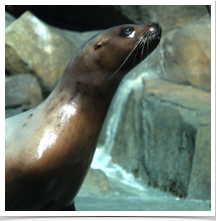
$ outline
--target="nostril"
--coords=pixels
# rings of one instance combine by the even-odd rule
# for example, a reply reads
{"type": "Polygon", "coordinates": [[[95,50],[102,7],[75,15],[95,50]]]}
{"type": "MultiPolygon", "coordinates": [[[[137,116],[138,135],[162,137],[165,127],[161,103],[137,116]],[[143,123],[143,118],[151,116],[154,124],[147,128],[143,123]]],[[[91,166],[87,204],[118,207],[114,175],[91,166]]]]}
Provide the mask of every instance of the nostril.
{"type": "Polygon", "coordinates": [[[151,28],[148,30],[153,31],[155,31],[156,30],[160,32],[162,32],[162,29],[159,23],[157,22],[152,22],[151,24],[151,28]]]}

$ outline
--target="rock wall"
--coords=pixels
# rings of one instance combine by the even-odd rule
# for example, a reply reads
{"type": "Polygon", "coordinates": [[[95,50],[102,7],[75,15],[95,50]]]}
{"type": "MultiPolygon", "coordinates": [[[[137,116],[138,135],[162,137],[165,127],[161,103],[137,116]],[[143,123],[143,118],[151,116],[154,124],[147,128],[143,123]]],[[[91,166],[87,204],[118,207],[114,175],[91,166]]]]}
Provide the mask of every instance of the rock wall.
{"type": "Polygon", "coordinates": [[[142,88],[140,89],[131,90],[128,100],[123,109],[124,109],[122,116],[119,120],[118,128],[114,138],[115,142],[111,153],[113,162],[118,164],[137,177],[141,177],[151,186],[160,188],[162,190],[171,192],[180,197],[184,197],[200,199],[210,199],[211,179],[211,160],[210,156],[211,150],[211,121],[210,117],[211,109],[211,97],[209,93],[188,86],[178,85],[157,79],[147,82],[145,93],[142,88]]]}

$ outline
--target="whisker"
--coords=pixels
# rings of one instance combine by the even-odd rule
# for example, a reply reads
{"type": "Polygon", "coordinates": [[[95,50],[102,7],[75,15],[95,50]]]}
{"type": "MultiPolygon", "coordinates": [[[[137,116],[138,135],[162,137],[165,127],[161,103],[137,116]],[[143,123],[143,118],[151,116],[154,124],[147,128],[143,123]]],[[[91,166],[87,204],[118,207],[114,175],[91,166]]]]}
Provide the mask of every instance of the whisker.
{"type": "Polygon", "coordinates": [[[147,44],[147,52],[148,50],[148,42],[150,34],[148,31],[146,35],[146,40],[143,45],[141,53],[141,60],[142,62],[142,58],[144,50],[145,44],[147,44]]]}
{"type": "Polygon", "coordinates": [[[146,43],[145,38],[147,35],[147,33],[146,33],[140,38],[140,42],[138,43],[139,45],[138,44],[137,49],[134,59],[133,66],[134,66],[136,58],[138,51],[138,50],[141,46],[142,42],[143,44],[143,46],[141,56],[141,62],[142,60],[142,56],[145,44],[146,43]]]}
{"type": "Polygon", "coordinates": [[[161,55],[162,57],[166,64],[167,62],[164,55],[163,50],[163,45],[161,41],[159,44],[159,46],[161,50],[160,49],[161,55]]]}
{"type": "Polygon", "coordinates": [[[124,61],[116,71],[108,80],[109,81],[119,70],[125,63],[127,60],[137,47],[139,44],[141,40],[142,42],[143,36],[139,39],[138,40],[135,45],[131,52],[129,54],[124,61]]]}
{"type": "MultiPolygon", "coordinates": [[[[140,42],[137,42],[137,48],[140,47],[138,45],[142,43],[144,39],[145,36],[143,36],[140,38],[140,42]]],[[[133,66],[134,68],[136,58],[138,51],[137,49],[136,51],[136,53],[134,57],[133,66]]]]}
{"type": "Polygon", "coordinates": [[[148,66],[150,62],[151,58],[151,54],[150,54],[147,61],[147,65],[143,75],[142,76],[142,82],[144,86],[145,84],[145,77],[147,73],[148,66]]]}
{"type": "MultiPolygon", "coordinates": [[[[148,57],[146,69],[144,71],[144,75],[143,73],[141,80],[142,78],[142,82],[145,87],[145,77],[147,73],[148,66],[150,62],[151,58],[151,52],[149,56],[150,57],[148,57]]],[[[147,38],[145,43],[143,46],[141,54],[142,54],[141,57],[143,54],[143,53],[145,45],[146,43],[147,45],[147,50],[148,52],[149,38],[151,34],[152,33],[148,33],[147,37],[145,38],[147,38]]]]}
{"type": "Polygon", "coordinates": [[[166,64],[166,60],[164,56],[163,49],[161,41],[159,44],[160,50],[158,48],[156,48],[157,52],[158,52],[159,60],[158,58],[161,67],[166,78],[167,78],[166,72],[163,65],[161,61],[161,57],[163,62],[164,61],[166,64]],[[158,51],[159,50],[159,53],[158,51]]]}
{"type": "MultiPolygon", "coordinates": [[[[118,72],[128,59],[135,50],[136,50],[136,51],[133,62],[133,67],[134,67],[137,55],[139,48],[143,47],[142,48],[141,53],[141,61],[142,63],[144,53],[145,45],[147,50],[147,55],[149,54],[148,51],[149,44],[152,43],[150,39],[152,39],[149,37],[153,34],[152,33],[148,31],[140,37],[135,44],[135,45],[132,50],[128,55],[121,65],[119,67],[114,73],[115,74],[112,74],[108,80],[108,81],[118,72]]],[[[161,66],[164,72],[165,72],[165,71],[162,64],[161,65],[161,66]]],[[[161,52],[162,56],[162,58],[164,57],[163,52],[161,52]]],[[[166,74],[165,75],[166,77],[166,74]]]]}
{"type": "Polygon", "coordinates": [[[146,68],[145,73],[147,73],[148,66],[150,62],[151,58],[151,53],[148,57],[147,65],[146,68]]]}
{"type": "Polygon", "coordinates": [[[150,38],[151,33],[149,33],[147,37],[147,53],[148,55],[148,51],[149,43],[151,43],[150,38]]]}

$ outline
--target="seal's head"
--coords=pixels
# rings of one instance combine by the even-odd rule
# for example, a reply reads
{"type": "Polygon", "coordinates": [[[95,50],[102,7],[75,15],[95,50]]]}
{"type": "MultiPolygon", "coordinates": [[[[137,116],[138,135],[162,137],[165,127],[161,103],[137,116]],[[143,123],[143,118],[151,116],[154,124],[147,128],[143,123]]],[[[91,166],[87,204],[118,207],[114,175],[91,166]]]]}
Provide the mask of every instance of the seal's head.
{"type": "Polygon", "coordinates": [[[98,34],[85,43],[76,56],[66,69],[64,77],[69,78],[73,77],[76,81],[73,81],[74,85],[71,85],[71,80],[64,80],[66,83],[65,87],[77,87],[77,81],[79,85],[79,86],[84,84],[91,88],[91,92],[108,94],[111,89],[114,94],[118,86],[123,77],[133,68],[143,60],[156,48],[160,41],[162,32],[161,26],[157,22],[153,22],[143,25],[134,25],[128,24],[114,27],[106,30],[98,34]]]}

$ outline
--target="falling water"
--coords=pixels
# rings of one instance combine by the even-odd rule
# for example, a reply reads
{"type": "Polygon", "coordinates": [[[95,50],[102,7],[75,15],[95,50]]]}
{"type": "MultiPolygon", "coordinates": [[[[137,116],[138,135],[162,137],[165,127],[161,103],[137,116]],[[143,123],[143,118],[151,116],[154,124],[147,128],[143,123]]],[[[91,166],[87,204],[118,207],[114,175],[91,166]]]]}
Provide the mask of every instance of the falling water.
{"type": "Polygon", "coordinates": [[[141,74],[140,76],[139,76],[133,80],[129,79],[124,81],[123,83],[119,89],[113,102],[112,106],[119,106],[112,113],[112,114],[108,120],[108,122],[106,128],[106,138],[105,142],[103,146],[98,146],[96,150],[95,154],[91,167],[95,169],[99,169],[103,170],[108,177],[116,177],[121,178],[121,182],[125,183],[126,184],[137,188],[144,191],[144,187],[138,181],[142,179],[135,179],[133,175],[127,172],[122,168],[118,165],[113,163],[111,160],[112,158],[110,154],[114,144],[114,137],[118,128],[119,124],[119,120],[123,113],[125,105],[128,99],[128,97],[131,91],[138,88],[143,87],[142,76],[141,74]]]}

